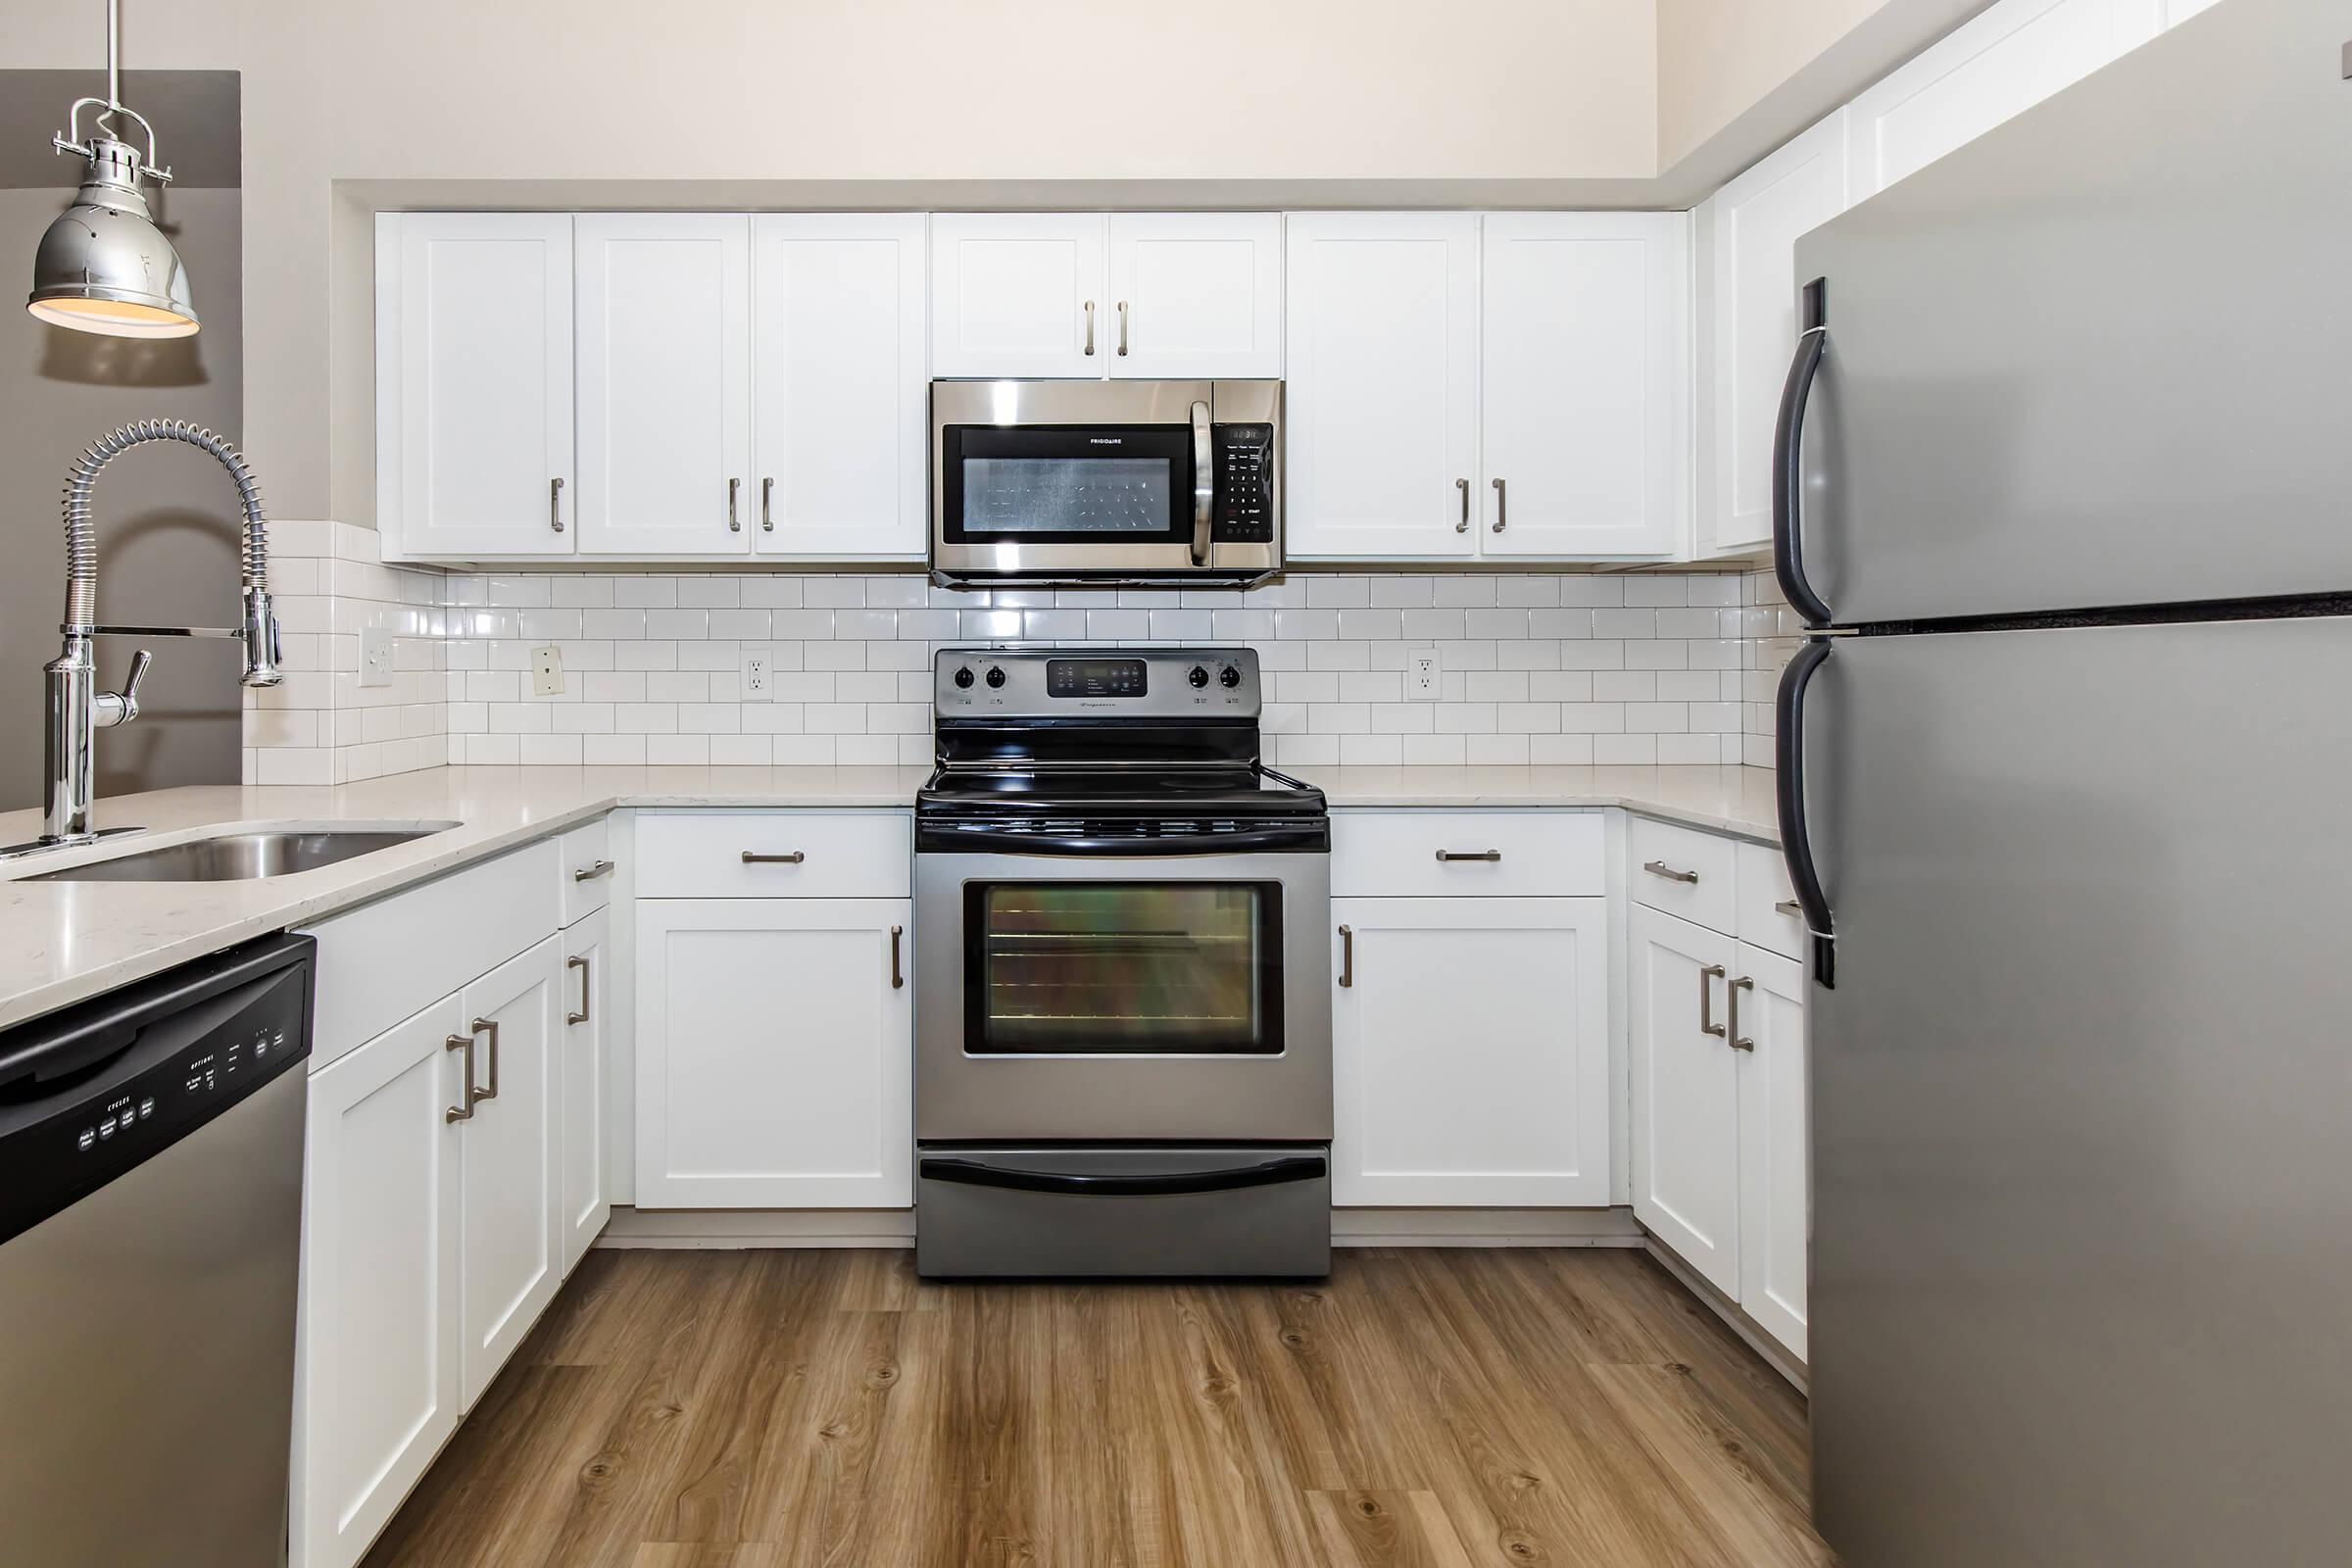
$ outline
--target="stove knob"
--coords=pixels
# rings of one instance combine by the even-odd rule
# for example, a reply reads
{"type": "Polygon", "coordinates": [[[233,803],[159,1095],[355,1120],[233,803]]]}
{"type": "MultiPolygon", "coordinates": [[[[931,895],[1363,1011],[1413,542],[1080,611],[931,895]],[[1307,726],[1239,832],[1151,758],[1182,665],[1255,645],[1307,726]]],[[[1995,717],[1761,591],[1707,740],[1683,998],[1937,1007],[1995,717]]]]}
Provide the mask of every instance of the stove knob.
{"type": "Polygon", "coordinates": [[[991,689],[1001,688],[1005,684],[1006,676],[1003,666],[991,666],[988,671],[986,677],[986,683],[991,689]]]}
{"type": "Polygon", "coordinates": [[[1196,689],[1205,687],[1208,683],[1209,677],[1206,668],[1197,665],[1190,670],[1187,678],[1190,685],[1196,689]]]}
{"type": "Polygon", "coordinates": [[[954,683],[958,689],[968,689],[974,684],[975,678],[973,670],[967,666],[957,668],[953,677],[954,683]]]}
{"type": "Polygon", "coordinates": [[[1241,684],[1241,675],[1238,667],[1227,665],[1221,671],[1219,677],[1220,684],[1227,689],[1233,689],[1241,684]]]}

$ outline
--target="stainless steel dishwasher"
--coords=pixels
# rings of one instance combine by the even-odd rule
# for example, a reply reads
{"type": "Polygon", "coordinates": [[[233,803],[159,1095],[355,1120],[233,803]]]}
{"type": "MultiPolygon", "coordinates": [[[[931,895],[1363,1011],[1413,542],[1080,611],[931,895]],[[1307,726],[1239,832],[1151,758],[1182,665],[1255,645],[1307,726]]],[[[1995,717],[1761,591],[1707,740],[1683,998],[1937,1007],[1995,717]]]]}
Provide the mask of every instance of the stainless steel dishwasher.
{"type": "Polygon", "coordinates": [[[0,1560],[57,1568],[259,1568],[286,1562],[286,1522],[314,941],[274,936],[151,978],[0,1035],[0,1560]]]}

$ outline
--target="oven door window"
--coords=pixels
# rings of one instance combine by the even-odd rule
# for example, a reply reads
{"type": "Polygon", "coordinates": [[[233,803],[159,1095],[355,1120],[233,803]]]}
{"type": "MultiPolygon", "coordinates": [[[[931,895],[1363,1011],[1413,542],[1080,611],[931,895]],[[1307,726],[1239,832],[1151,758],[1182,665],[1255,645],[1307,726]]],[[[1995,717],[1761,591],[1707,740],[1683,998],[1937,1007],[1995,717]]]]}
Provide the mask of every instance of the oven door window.
{"type": "Polygon", "coordinates": [[[1122,427],[1012,428],[951,425],[943,432],[942,474],[944,536],[951,542],[1108,543],[1183,541],[1192,535],[1193,480],[1190,431],[1184,426],[1147,425],[1122,427]]]}
{"type": "Polygon", "coordinates": [[[1270,1055],[1282,1053],[1281,889],[1279,882],[969,882],[965,888],[965,1052],[975,1055],[1270,1055]]]}

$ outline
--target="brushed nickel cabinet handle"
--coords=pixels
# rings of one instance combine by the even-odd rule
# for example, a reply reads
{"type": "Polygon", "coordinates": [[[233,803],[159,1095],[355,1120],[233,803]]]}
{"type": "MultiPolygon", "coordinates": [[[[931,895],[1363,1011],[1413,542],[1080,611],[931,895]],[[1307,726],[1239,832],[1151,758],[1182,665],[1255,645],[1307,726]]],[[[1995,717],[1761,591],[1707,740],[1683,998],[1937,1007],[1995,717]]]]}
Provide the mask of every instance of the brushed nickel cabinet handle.
{"type": "Polygon", "coordinates": [[[905,984],[902,960],[903,926],[893,925],[890,929],[891,951],[891,981],[893,989],[903,989],[905,984]]]}
{"type": "Polygon", "coordinates": [[[772,476],[762,476],[760,505],[761,526],[763,532],[772,532],[774,528],[772,516],[772,500],[773,480],[772,476]]]}
{"type": "Polygon", "coordinates": [[[1500,477],[1495,477],[1491,482],[1496,498],[1496,515],[1491,530],[1498,535],[1506,527],[1506,499],[1505,480],[1500,477]]]}
{"type": "Polygon", "coordinates": [[[728,525],[731,532],[741,532],[741,527],[738,506],[740,485],[740,478],[730,477],[727,483],[727,515],[728,525]]]}
{"type": "Polygon", "coordinates": [[[1342,942],[1342,966],[1338,984],[1344,988],[1351,988],[1353,971],[1352,962],[1352,931],[1350,926],[1342,923],[1337,929],[1342,942]]]}
{"type": "Polygon", "coordinates": [[[1740,1031],[1740,992],[1753,989],[1752,978],[1743,976],[1732,981],[1728,988],[1729,1013],[1729,1043],[1733,1050],[1753,1053],[1756,1042],[1751,1038],[1743,1038],[1740,1031]]]}
{"type": "Polygon", "coordinates": [[[614,868],[614,862],[606,858],[600,858],[587,867],[575,869],[573,873],[575,883],[582,883],[609,875],[614,868]]]}
{"type": "Polygon", "coordinates": [[[1129,357],[1128,314],[1129,310],[1128,302],[1122,300],[1116,303],[1119,317],[1119,337],[1117,351],[1118,357],[1129,357]]]}
{"type": "Polygon", "coordinates": [[[1478,852],[1454,852],[1441,849],[1436,852],[1436,859],[1440,862],[1472,861],[1498,862],[1502,859],[1501,851],[1494,849],[1478,852]]]}
{"type": "Polygon", "coordinates": [[[805,852],[795,851],[779,854],[758,852],[746,850],[741,852],[741,863],[750,864],[772,863],[797,864],[804,863],[806,857],[805,852]]]}
{"type": "Polygon", "coordinates": [[[1087,357],[1095,356],[1095,302],[1090,299],[1083,302],[1085,336],[1083,353],[1087,357]]]}
{"type": "Polygon", "coordinates": [[[1728,972],[1722,965],[1706,965],[1698,971],[1699,996],[1701,1016],[1700,1025],[1702,1033],[1717,1038],[1725,1038],[1727,1034],[1726,1026],[1712,1020],[1710,980],[1724,978],[1728,972]]]}
{"type": "Polygon", "coordinates": [[[1457,478],[1456,483],[1459,502],[1459,516],[1456,526],[1456,533],[1465,533],[1469,530],[1470,515],[1470,486],[1467,478],[1457,478]]]}
{"type": "Polygon", "coordinates": [[[454,1123],[473,1119],[476,1097],[474,1086],[474,1036],[451,1034],[445,1038],[445,1051],[460,1051],[464,1054],[462,1063],[464,1082],[463,1104],[445,1108],[444,1123],[454,1123]]]}
{"type": "Polygon", "coordinates": [[[1774,906],[1776,912],[1790,917],[1802,917],[1802,906],[1796,900],[1777,901],[1774,906]]]}
{"type": "Polygon", "coordinates": [[[550,480],[549,503],[549,522],[552,532],[563,533],[565,526],[561,514],[561,494],[564,482],[562,477],[555,477],[550,480]]]}
{"type": "Polygon", "coordinates": [[[477,1017],[471,1021],[470,1029],[476,1033],[486,1032],[488,1036],[489,1083],[487,1088],[479,1091],[473,1097],[476,1102],[498,1099],[500,1068],[500,1028],[495,1021],[477,1017]]]}
{"type": "Polygon", "coordinates": [[[1643,862],[1642,870],[1668,880],[1695,886],[1701,879],[1696,871],[1679,870],[1671,867],[1661,860],[1643,862]]]}
{"type": "Polygon", "coordinates": [[[566,1013],[567,1023],[574,1025],[589,1021],[591,1017],[591,993],[593,984],[590,960],[584,956],[573,956],[566,958],[566,969],[578,969],[582,975],[580,1010],[566,1013]]]}

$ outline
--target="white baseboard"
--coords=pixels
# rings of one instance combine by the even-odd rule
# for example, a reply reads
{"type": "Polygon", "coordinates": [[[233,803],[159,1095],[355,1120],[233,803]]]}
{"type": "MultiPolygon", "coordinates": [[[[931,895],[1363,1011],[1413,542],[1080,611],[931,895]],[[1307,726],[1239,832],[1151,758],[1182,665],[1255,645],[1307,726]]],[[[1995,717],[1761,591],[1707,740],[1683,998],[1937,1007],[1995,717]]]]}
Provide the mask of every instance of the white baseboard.
{"type": "Polygon", "coordinates": [[[1658,1262],[1724,1321],[1728,1327],[1801,1394],[1810,1393],[1806,1366],[1750,1320],[1740,1308],[1656,1238],[1644,1233],[1643,1247],[1658,1262]]]}
{"type": "Polygon", "coordinates": [[[1333,1245],[1341,1248],[1383,1247],[1549,1248],[1568,1247],[1642,1247],[1645,1235],[1628,1208],[1338,1208],[1333,1211],[1333,1245]]]}
{"type": "MultiPolygon", "coordinates": [[[[615,1204],[609,1226],[595,1245],[614,1249],[900,1248],[911,1245],[914,1227],[913,1209],[655,1210],[615,1204]]],[[[1641,1247],[1644,1236],[1629,1209],[1458,1208],[1345,1208],[1333,1210],[1333,1240],[1335,1247],[1641,1247]]]]}

